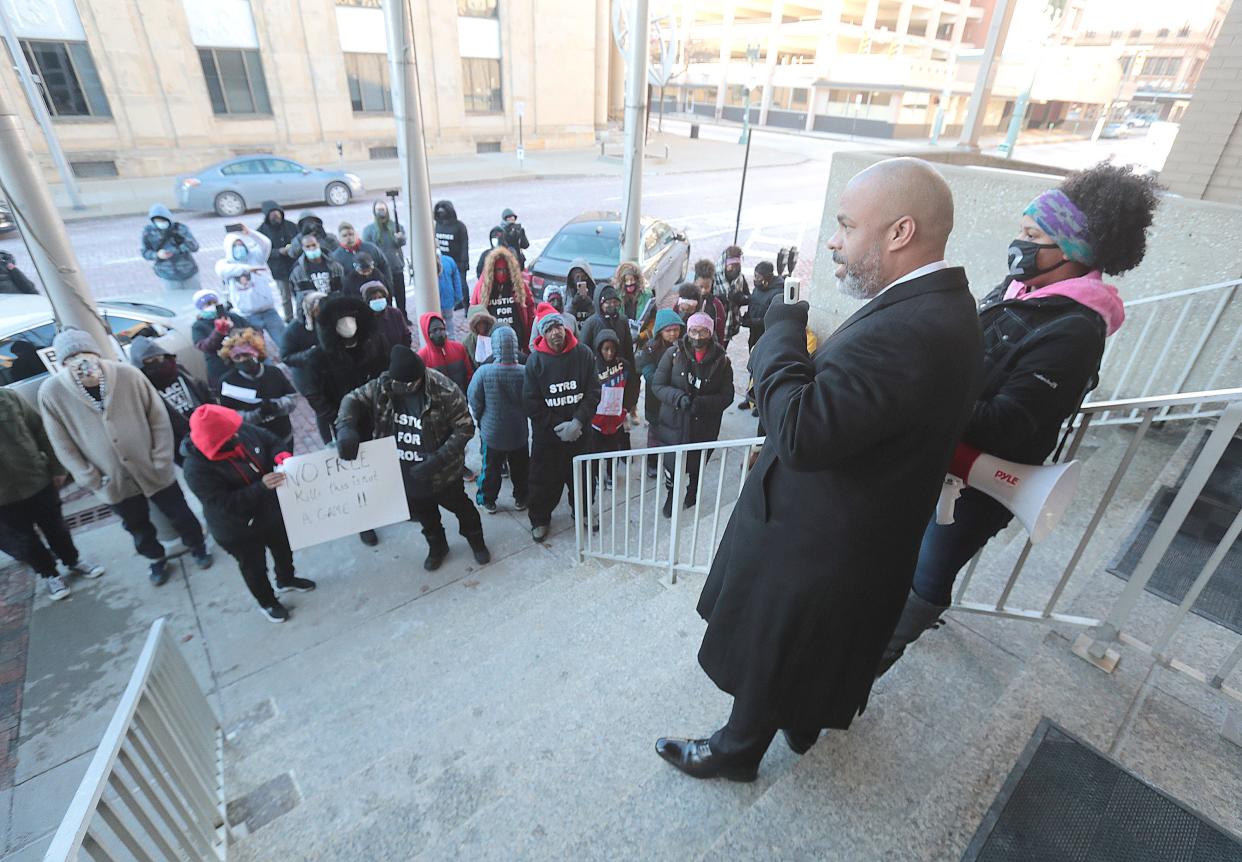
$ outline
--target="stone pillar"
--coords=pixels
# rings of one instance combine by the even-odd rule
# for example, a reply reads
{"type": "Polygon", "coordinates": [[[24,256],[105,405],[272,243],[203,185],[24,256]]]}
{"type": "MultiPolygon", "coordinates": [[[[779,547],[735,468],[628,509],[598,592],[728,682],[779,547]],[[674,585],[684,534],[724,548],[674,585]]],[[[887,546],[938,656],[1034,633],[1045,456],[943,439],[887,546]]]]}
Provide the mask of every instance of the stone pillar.
{"type": "Polygon", "coordinates": [[[720,43],[719,74],[715,110],[715,117],[718,121],[722,116],[725,104],[728,85],[728,75],[731,64],[732,34],[736,4],[735,0],[727,0],[725,9],[720,43]]]}
{"type": "Polygon", "coordinates": [[[772,85],[779,52],[779,33],[783,12],[783,0],[773,0],[772,10],[765,59],[765,73],[758,125],[765,126],[772,99],[772,85]]]}

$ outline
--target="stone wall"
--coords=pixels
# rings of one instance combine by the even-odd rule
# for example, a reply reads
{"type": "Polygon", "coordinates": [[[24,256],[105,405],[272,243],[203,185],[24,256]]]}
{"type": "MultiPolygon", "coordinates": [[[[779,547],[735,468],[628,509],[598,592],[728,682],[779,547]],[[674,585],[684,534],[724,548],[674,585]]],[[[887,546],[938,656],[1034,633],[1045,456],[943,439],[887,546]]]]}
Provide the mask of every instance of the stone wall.
{"type": "MultiPolygon", "coordinates": [[[[76,7],[113,116],[54,118],[56,134],[70,161],[113,161],[121,177],[159,176],[192,171],[243,152],[270,151],[320,166],[336,165],[340,141],[345,161],[366,161],[373,147],[395,147],[395,124],[390,114],[353,113],[333,0],[252,0],[251,5],[272,111],[270,116],[234,117],[214,115],[181,0],[79,0],[76,7]]],[[[510,152],[518,143],[517,101],[525,103],[524,142],[529,149],[590,146],[595,138],[598,99],[609,99],[608,65],[596,63],[601,0],[535,0],[525,4],[501,4],[501,79],[504,113],[474,116],[465,112],[456,5],[452,3],[411,3],[428,154],[474,154],[478,142],[498,143],[510,152]]],[[[13,69],[0,63],[0,81],[25,119],[26,129],[50,181],[58,180],[13,69]]],[[[383,26],[374,34],[378,52],[385,48],[383,26]]]]}
{"type": "MultiPolygon", "coordinates": [[[[1242,341],[1237,335],[1242,323],[1242,291],[1228,288],[1196,294],[1184,315],[1181,300],[1150,302],[1154,296],[1240,278],[1242,267],[1234,251],[1242,241],[1242,208],[1166,195],[1157,212],[1144,262],[1131,272],[1112,280],[1130,306],[1126,325],[1112,339],[1101,381],[1092,400],[1242,385],[1242,341]],[[1189,364],[1203,341],[1199,360],[1189,364]]],[[[1060,182],[1058,175],[961,164],[936,164],[952,188],[955,202],[955,225],[946,256],[951,265],[964,265],[974,293],[978,298],[998,284],[1006,273],[1006,246],[1016,234],[1021,211],[1037,193],[1060,182]]],[[[845,152],[834,154],[817,245],[810,289],[811,323],[821,340],[858,307],[858,302],[839,294],[827,245],[836,227],[836,203],[847,181],[858,171],[890,154],[845,152]]],[[[962,161],[960,154],[949,154],[953,161],[962,161]]]]}

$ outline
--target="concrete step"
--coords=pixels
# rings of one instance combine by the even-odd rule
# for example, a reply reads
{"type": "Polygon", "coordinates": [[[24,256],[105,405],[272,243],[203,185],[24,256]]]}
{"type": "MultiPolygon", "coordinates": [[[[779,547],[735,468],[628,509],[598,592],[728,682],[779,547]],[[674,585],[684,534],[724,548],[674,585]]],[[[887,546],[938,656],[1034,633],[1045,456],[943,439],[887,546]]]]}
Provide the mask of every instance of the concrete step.
{"type": "Polygon", "coordinates": [[[699,591],[691,585],[680,585],[642,610],[648,614],[630,642],[617,645],[618,652],[592,675],[579,679],[560,701],[532,700],[529,716],[506,733],[518,749],[508,767],[510,788],[505,796],[477,812],[466,825],[425,851],[421,859],[521,859],[578,858],[585,829],[587,847],[611,854],[608,845],[590,841],[590,813],[609,810],[654,773],[673,772],[653,751],[655,737],[675,732],[699,732],[720,718],[728,701],[698,670],[694,657],[702,626],[693,622],[693,603],[699,591]]]}
{"type": "Polygon", "coordinates": [[[298,808],[239,843],[237,858],[405,858],[463,821],[480,806],[500,794],[492,786],[530,754],[521,747],[510,748],[513,717],[529,715],[537,703],[554,703],[572,671],[602,652],[598,643],[621,638],[643,613],[636,609],[665,592],[654,580],[622,577],[615,571],[596,574],[536,603],[523,613],[490,630],[470,647],[479,658],[465,659],[454,650],[439,660],[457,667],[425,681],[405,680],[400,687],[413,693],[410,704],[380,716],[357,716],[370,727],[351,726],[349,755],[297,748],[298,760],[310,758],[319,777],[298,808]],[[351,810],[345,822],[364,824],[377,811],[387,814],[374,828],[326,829],[325,823],[342,823],[338,816],[342,808],[351,810]],[[417,812],[417,824],[393,827],[408,812],[417,812]],[[525,644],[521,650],[503,647],[515,643],[525,644]]]}

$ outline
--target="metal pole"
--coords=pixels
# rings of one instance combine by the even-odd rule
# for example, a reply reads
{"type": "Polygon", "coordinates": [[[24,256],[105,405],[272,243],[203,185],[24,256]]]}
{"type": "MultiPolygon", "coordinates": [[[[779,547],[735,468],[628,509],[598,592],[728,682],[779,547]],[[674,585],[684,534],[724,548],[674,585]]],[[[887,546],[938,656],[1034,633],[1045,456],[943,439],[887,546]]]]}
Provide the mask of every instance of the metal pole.
{"type": "Polygon", "coordinates": [[[397,126],[398,155],[403,167],[403,193],[409,212],[407,222],[412,281],[408,295],[413,302],[416,314],[440,311],[437,265],[438,255],[435,240],[430,184],[422,129],[423,125],[411,19],[407,0],[384,0],[394,114],[397,126]]]}
{"type": "Polygon", "coordinates": [[[115,357],[109,333],[97,309],[62,220],[22,128],[21,122],[4,89],[0,87],[0,189],[10,202],[14,219],[20,230],[60,326],[73,326],[88,332],[99,346],[101,355],[110,359],[115,357]]]}
{"type": "Polygon", "coordinates": [[[949,102],[952,97],[953,86],[955,81],[957,54],[957,48],[950,49],[946,73],[946,80],[934,118],[929,143],[933,145],[937,145],[944,126],[949,102]]]}
{"type": "Polygon", "coordinates": [[[965,121],[962,128],[958,146],[969,149],[977,150],[988,98],[991,92],[998,56],[1003,47],[1016,4],[1016,0],[996,0],[985,44],[984,51],[965,121]]]}
{"type": "Polygon", "coordinates": [[[643,161],[645,146],[645,124],[646,120],[649,37],[648,0],[634,0],[629,23],[629,63],[625,105],[625,130],[626,134],[625,167],[626,188],[621,241],[621,260],[634,261],[641,265],[641,208],[643,161]]]}
{"type": "Polygon", "coordinates": [[[74,209],[81,210],[85,208],[70,166],[61,148],[45,103],[34,83],[34,77],[3,3],[0,3],[0,24],[3,28],[3,35],[11,53],[19,80],[25,92],[31,112],[43,131],[47,147],[74,209]]]}
{"type": "Polygon", "coordinates": [[[743,201],[745,185],[748,167],[748,163],[750,147],[750,135],[746,134],[746,145],[739,195],[739,199],[733,239],[733,244],[737,244],[740,227],[740,219],[743,201]]]}

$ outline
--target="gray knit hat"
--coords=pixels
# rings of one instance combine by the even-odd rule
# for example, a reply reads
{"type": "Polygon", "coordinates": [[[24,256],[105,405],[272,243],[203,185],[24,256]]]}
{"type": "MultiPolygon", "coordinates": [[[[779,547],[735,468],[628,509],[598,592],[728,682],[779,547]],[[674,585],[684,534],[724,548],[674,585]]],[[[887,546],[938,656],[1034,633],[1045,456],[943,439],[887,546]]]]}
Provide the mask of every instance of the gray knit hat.
{"type": "Polygon", "coordinates": [[[81,353],[89,353],[100,354],[100,347],[90,334],[83,330],[73,327],[66,327],[54,337],[52,345],[58,362],[62,364],[72,356],[81,353]]]}

